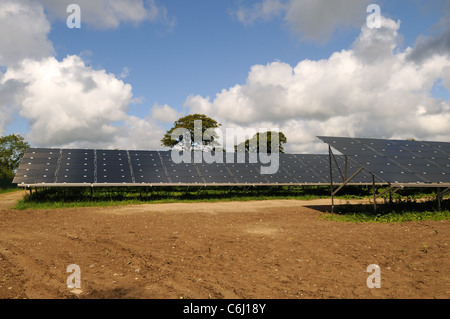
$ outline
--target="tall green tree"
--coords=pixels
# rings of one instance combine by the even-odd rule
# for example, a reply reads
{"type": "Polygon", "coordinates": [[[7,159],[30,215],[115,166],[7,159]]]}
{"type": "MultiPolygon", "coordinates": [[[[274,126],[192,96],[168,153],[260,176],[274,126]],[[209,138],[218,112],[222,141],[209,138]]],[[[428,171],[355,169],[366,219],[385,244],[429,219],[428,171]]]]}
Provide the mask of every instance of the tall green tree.
{"type": "Polygon", "coordinates": [[[217,143],[218,135],[215,130],[221,126],[217,121],[203,114],[193,114],[182,117],[176,121],[174,123],[173,127],[167,131],[161,141],[162,145],[168,147],[173,148],[176,146],[186,150],[203,150],[208,147],[211,150],[220,145],[217,143]],[[200,121],[202,122],[195,122],[200,121]]]}
{"type": "Polygon", "coordinates": [[[0,137],[0,179],[4,181],[7,180],[11,181],[14,177],[16,171],[25,152],[30,146],[28,142],[26,142],[22,136],[18,134],[10,134],[12,135],[4,136],[0,137]]]}
{"type": "Polygon", "coordinates": [[[248,153],[257,153],[261,151],[263,153],[269,153],[269,154],[278,152],[280,153],[284,153],[284,144],[287,143],[287,137],[281,132],[270,131],[266,132],[259,132],[254,135],[251,139],[248,139],[234,147],[236,152],[242,148],[248,153]],[[267,148],[266,150],[260,150],[260,142],[261,138],[266,140],[267,148]],[[272,147],[272,139],[274,143],[272,147]]]}

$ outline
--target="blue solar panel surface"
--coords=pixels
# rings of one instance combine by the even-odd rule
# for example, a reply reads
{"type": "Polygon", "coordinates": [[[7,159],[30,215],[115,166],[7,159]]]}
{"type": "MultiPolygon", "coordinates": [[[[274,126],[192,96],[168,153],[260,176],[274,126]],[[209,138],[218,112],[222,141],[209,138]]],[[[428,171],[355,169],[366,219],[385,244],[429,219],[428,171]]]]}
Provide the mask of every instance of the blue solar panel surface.
{"type": "MultiPolygon", "coordinates": [[[[55,149],[31,148],[25,153],[13,182],[22,185],[88,185],[92,184],[103,185],[115,184],[124,185],[274,185],[292,185],[325,184],[329,183],[329,160],[328,155],[292,154],[279,154],[278,170],[271,174],[262,174],[261,168],[270,166],[270,162],[253,162],[247,153],[243,159],[234,154],[224,154],[222,163],[216,162],[208,163],[204,161],[196,162],[192,153],[188,163],[174,163],[170,150],[166,151],[77,149],[55,149]],[[229,162],[232,157],[233,161],[229,162]]],[[[371,183],[370,175],[360,174],[355,178],[354,183],[371,183]]],[[[344,166],[344,156],[336,156],[336,161],[344,166]]],[[[348,174],[356,170],[355,164],[349,163],[348,174]]],[[[337,169],[333,166],[333,175],[339,176],[337,169]]]]}
{"type": "Polygon", "coordinates": [[[342,154],[347,156],[355,164],[363,167],[382,181],[387,183],[410,184],[445,184],[450,183],[450,143],[446,142],[413,141],[405,140],[395,140],[360,138],[334,137],[327,137],[319,136],[320,139],[331,146],[342,154]]]}

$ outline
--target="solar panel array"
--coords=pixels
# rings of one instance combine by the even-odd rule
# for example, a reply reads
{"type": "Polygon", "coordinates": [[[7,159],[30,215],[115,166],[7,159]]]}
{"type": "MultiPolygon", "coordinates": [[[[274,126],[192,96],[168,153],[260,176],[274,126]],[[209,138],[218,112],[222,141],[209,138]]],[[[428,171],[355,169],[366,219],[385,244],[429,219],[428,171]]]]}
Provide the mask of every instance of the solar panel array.
{"type": "Polygon", "coordinates": [[[385,183],[406,185],[411,184],[423,185],[434,184],[450,184],[450,143],[442,142],[427,142],[403,140],[393,140],[361,138],[333,137],[318,137],[323,141],[345,155],[353,162],[357,165],[362,167],[369,172],[385,183]]]}
{"type": "MultiPolygon", "coordinates": [[[[300,154],[279,154],[279,163],[278,170],[273,174],[261,174],[261,166],[269,166],[271,163],[251,162],[247,153],[244,161],[240,162],[235,153],[222,155],[223,163],[216,162],[210,163],[203,161],[196,163],[192,153],[190,162],[177,164],[172,160],[171,151],[118,150],[30,148],[25,154],[17,171],[13,182],[21,186],[34,186],[38,185],[53,186],[68,185],[72,186],[93,185],[125,185],[129,186],[146,185],[255,185],[313,185],[328,184],[330,171],[328,155],[300,154]],[[232,164],[228,161],[230,157],[234,159],[232,164]]],[[[371,184],[371,175],[361,172],[352,182],[358,184],[371,184]]],[[[340,175],[342,183],[346,177],[332,164],[332,172],[334,180],[340,175]]],[[[359,168],[354,164],[349,162],[348,171],[349,175],[359,168]]],[[[345,164],[344,156],[336,156],[336,160],[342,168],[345,164]]]]}

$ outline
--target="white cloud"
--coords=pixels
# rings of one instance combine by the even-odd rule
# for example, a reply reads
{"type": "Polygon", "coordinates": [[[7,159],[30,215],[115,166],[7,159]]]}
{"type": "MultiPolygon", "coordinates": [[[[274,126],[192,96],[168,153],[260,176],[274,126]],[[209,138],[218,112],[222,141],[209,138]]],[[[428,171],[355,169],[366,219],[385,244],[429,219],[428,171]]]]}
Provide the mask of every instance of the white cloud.
{"type": "Polygon", "coordinates": [[[251,68],[246,82],[221,91],[212,99],[208,97],[192,96],[187,98],[185,104],[192,112],[202,112],[217,119],[225,127],[241,126],[245,127],[262,128],[278,127],[288,138],[287,150],[307,152],[326,151],[325,146],[316,139],[316,135],[355,136],[366,137],[435,139],[450,136],[450,102],[432,97],[430,92],[435,82],[442,79],[444,85],[448,85],[448,70],[450,66],[450,58],[446,55],[435,55],[419,64],[412,62],[407,57],[411,47],[400,53],[398,48],[400,23],[383,17],[381,29],[370,29],[365,26],[351,48],[332,54],[328,59],[318,60],[303,60],[293,67],[286,63],[277,61],[264,65],[256,65],[251,68]]]}
{"type": "Polygon", "coordinates": [[[293,32],[308,40],[313,40],[322,42],[328,40],[337,29],[344,27],[359,27],[365,20],[367,15],[366,10],[368,4],[372,2],[371,0],[338,0],[328,1],[306,0],[290,0],[285,19],[293,32]]]}
{"type": "Polygon", "coordinates": [[[286,23],[293,33],[305,40],[311,40],[321,42],[328,40],[338,28],[351,27],[359,27],[366,18],[367,14],[366,9],[371,0],[337,0],[329,1],[307,0],[262,0],[249,7],[240,6],[234,13],[238,20],[246,25],[251,24],[258,20],[267,21],[275,17],[283,16],[286,23]]]}
{"type": "Polygon", "coordinates": [[[267,21],[274,17],[282,14],[287,8],[286,4],[279,0],[265,0],[261,2],[254,3],[252,7],[248,8],[241,6],[234,13],[238,20],[242,23],[246,25],[252,24],[257,20],[261,19],[267,21]]]}
{"type": "Polygon", "coordinates": [[[151,111],[151,118],[164,123],[173,123],[183,115],[182,113],[177,111],[168,105],[167,104],[161,105],[155,103],[151,111]]]}
{"type": "Polygon", "coordinates": [[[160,141],[165,132],[162,127],[158,124],[158,120],[173,120],[178,113],[168,105],[155,105],[146,118],[140,118],[126,113],[133,102],[133,98],[131,85],[125,83],[112,74],[108,74],[103,70],[95,70],[85,64],[79,56],[69,56],[59,62],[52,57],[40,61],[30,60],[25,60],[17,67],[8,69],[0,84],[0,89],[8,90],[8,86],[21,86],[18,99],[10,96],[9,100],[14,100],[21,116],[29,121],[30,130],[25,138],[35,146],[69,147],[82,148],[101,148],[146,149],[161,148],[160,141]]]}
{"type": "MultiPolygon", "coordinates": [[[[126,117],[124,126],[122,128],[122,134],[115,134],[114,147],[122,149],[140,149],[144,150],[155,149],[162,149],[161,140],[165,133],[165,131],[150,114],[144,118],[143,118],[130,115],[126,117]]],[[[98,147],[94,145],[93,147],[98,147]]]]}
{"type": "Polygon", "coordinates": [[[159,122],[174,121],[179,114],[169,106],[156,104],[144,119],[128,114],[129,106],[135,102],[131,85],[125,83],[114,75],[102,70],[96,70],[86,65],[79,56],[69,56],[60,61],[52,57],[40,60],[26,59],[14,67],[10,67],[0,78],[0,105],[4,115],[0,121],[0,132],[3,133],[5,127],[16,111],[29,122],[30,129],[24,138],[36,147],[112,148],[133,149],[144,149],[161,148],[160,141],[165,132],[159,122]]]}
{"type": "MultiPolygon", "coordinates": [[[[26,138],[34,146],[68,147],[139,148],[159,147],[161,142],[154,137],[164,133],[156,120],[164,118],[162,113],[166,113],[166,119],[173,118],[175,112],[167,105],[153,108],[157,119],[153,119],[150,114],[144,119],[127,114],[130,104],[141,103],[141,99],[133,97],[131,85],[121,81],[129,75],[129,69],[125,67],[118,77],[103,70],[96,70],[86,65],[81,56],[69,56],[60,61],[53,57],[54,52],[52,44],[47,37],[51,27],[42,4],[57,18],[67,19],[66,7],[73,1],[33,0],[16,1],[10,0],[0,2],[0,41],[4,44],[0,48],[0,65],[4,66],[0,72],[0,134],[4,134],[11,121],[18,115],[27,120],[30,128],[26,138]]],[[[144,1],[138,0],[112,0],[90,1],[80,0],[83,21],[97,28],[113,28],[122,23],[138,23],[144,20],[159,21],[172,27],[174,22],[164,7],[157,6],[153,0],[144,1]]]]}
{"type": "Polygon", "coordinates": [[[4,80],[4,77],[2,73],[0,73],[0,128],[0,135],[4,135],[6,131],[6,127],[13,118],[16,110],[16,104],[18,99],[18,95],[25,85],[25,84],[15,80],[4,80]]]}
{"type": "Polygon", "coordinates": [[[35,145],[61,145],[72,141],[105,143],[112,139],[119,129],[113,123],[125,119],[127,110],[132,97],[131,86],[122,82],[103,70],[94,70],[86,66],[78,56],[69,56],[60,62],[52,57],[40,61],[32,60],[25,60],[17,67],[9,68],[4,77],[4,81],[13,80],[26,84],[21,93],[20,110],[20,115],[28,120],[30,124],[30,131],[27,135],[27,139],[35,145]]]}
{"type": "MultiPolygon", "coordinates": [[[[160,22],[166,25],[170,28],[174,28],[175,18],[168,15],[165,7],[157,5],[154,0],[94,0],[79,0],[75,2],[81,7],[81,20],[82,26],[87,25],[99,29],[113,29],[118,27],[124,23],[138,24],[146,20],[154,22],[160,22]]],[[[65,21],[69,15],[66,11],[68,5],[74,3],[74,0],[40,0],[44,5],[51,17],[65,21]]]]}
{"type": "Polygon", "coordinates": [[[25,58],[33,58],[37,59],[49,56],[54,52],[52,44],[48,39],[47,36],[50,31],[50,24],[45,15],[43,6],[39,3],[35,1],[29,0],[18,1],[14,0],[1,0],[0,5],[0,65],[7,66],[18,62],[25,58]]]}
{"type": "Polygon", "coordinates": [[[416,41],[415,47],[409,54],[408,58],[414,61],[420,62],[426,59],[435,55],[445,55],[450,56],[450,2],[447,2],[446,6],[444,10],[444,14],[440,21],[433,27],[441,30],[438,34],[431,36],[420,36],[416,41]]]}
{"type": "Polygon", "coordinates": [[[128,77],[130,73],[130,69],[127,67],[125,67],[121,70],[123,71],[119,74],[119,78],[124,79],[128,77]]]}

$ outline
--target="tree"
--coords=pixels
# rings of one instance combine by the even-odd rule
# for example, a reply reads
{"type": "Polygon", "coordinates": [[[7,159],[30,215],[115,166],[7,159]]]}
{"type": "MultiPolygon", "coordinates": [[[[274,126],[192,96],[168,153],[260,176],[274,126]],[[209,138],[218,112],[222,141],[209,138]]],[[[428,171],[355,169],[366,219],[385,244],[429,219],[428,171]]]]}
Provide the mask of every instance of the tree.
{"type": "Polygon", "coordinates": [[[14,177],[16,171],[25,152],[30,146],[24,139],[23,137],[18,134],[11,134],[11,135],[0,137],[0,179],[4,180],[8,180],[12,181],[14,177]]]}
{"type": "Polygon", "coordinates": [[[267,150],[261,150],[262,153],[267,153],[271,154],[272,152],[277,153],[275,152],[284,153],[284,149],[283,144],[287,143],[287,139],[285,135],[281,132],[275,132],[269,131],[267,132],[259,132],[255,134],[252,138],[245,141],[236,146],[235,147],[235,152],[239,151],[240,149],[244,148],[245,152],[249,153],[260,152],[259,145],[261,139],[266,139],[267,150]],[[274,150],[272,150],[272,139],[274,139],[274,150]]]}
{"type": "Polygon", "coordinates": [[[215,130],[221,126],[217,121],[203,114],[191,114],[183,117],[174,122],[174,126],[169,130],[165,134],[161,141],[163,146],[170,147],[170,148],[179,147],[185,150],[203,150],[206,148],[213,150],[218,146],[217,139],[218,136],[215,130]]]}

